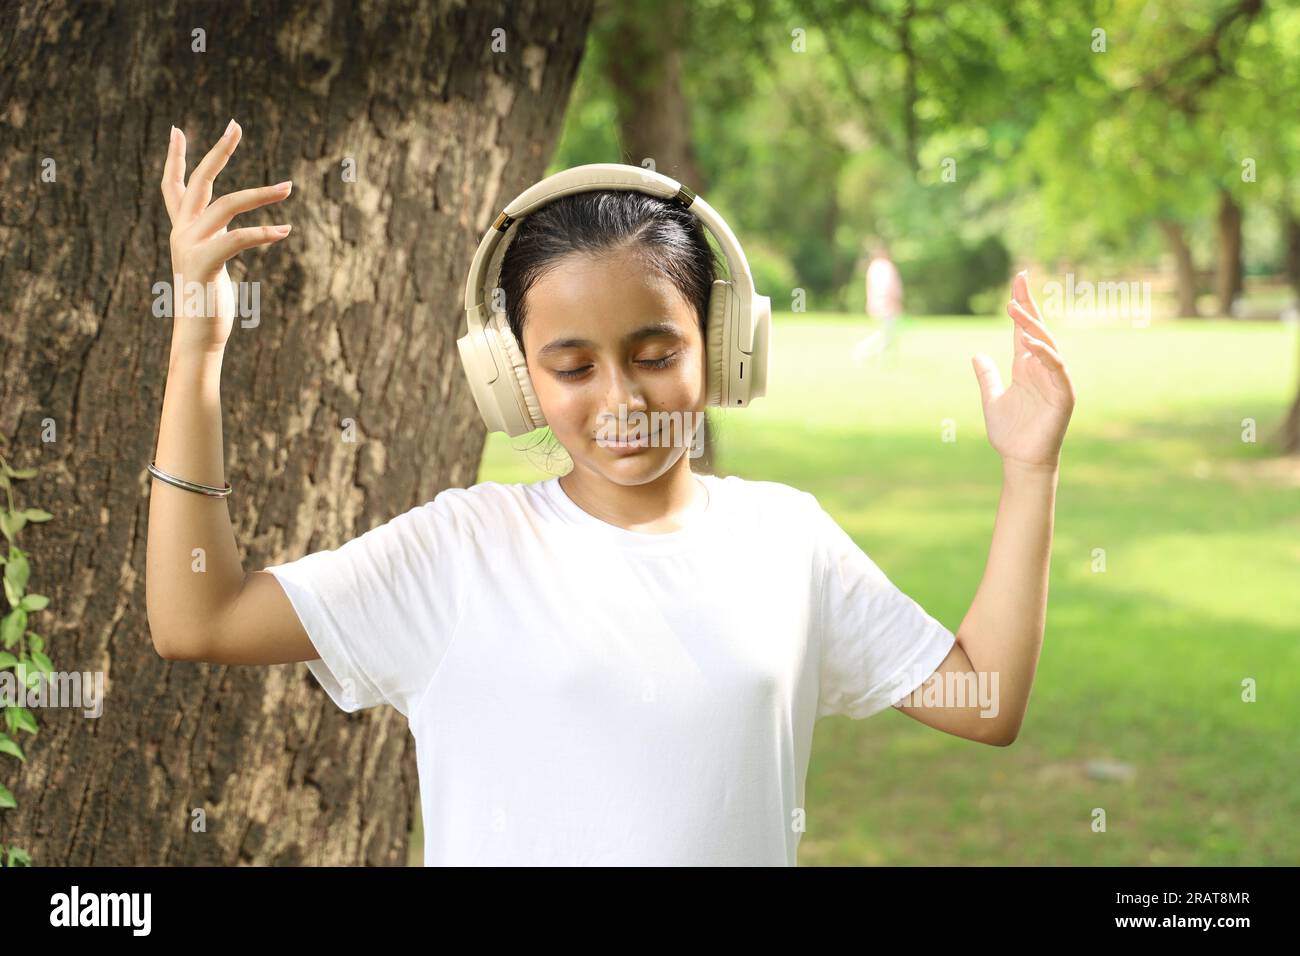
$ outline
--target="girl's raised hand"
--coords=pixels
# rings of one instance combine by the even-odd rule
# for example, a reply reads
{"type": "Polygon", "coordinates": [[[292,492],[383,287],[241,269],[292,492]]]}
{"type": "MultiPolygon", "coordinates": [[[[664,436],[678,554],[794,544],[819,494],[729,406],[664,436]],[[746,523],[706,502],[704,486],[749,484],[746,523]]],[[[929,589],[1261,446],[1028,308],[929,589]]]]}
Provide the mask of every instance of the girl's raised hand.
{"type": "Polygon", "coordinates": [[[988,439],[1007,465],[1020,466],[1034,470],[1051,470],[1057,468],[1064,435],[1075,404],[1075,393],[1069,372],[1030,292],[1025,271],[1013,278],[1012,297],[1007,306],[1008,315],[1013,319],[1012,385],[1004,390],[996,364],[990,357],[981,353],[972,358],[979,383],[988,439]]]}
{"type": "Polygon", "coordinates": [[[285,199],[291,192],[292,182],[238,191],[211,201],[214,181],[229,159],[241,137],[240,126],[232,118],[224,135],[200,162],[185,184],[185,134],[173,127],[160,187],[172,225],[170,240],[173,274],[173,304],[174,310],[173,355],[177,349],[209,353],[222,351],[231,331],[235,312],[235,296],[225,263],[241,250],[277,241],[289,233],[290,225],[249,227],[227,231],[227,226],[236,214],[285,199]]]}

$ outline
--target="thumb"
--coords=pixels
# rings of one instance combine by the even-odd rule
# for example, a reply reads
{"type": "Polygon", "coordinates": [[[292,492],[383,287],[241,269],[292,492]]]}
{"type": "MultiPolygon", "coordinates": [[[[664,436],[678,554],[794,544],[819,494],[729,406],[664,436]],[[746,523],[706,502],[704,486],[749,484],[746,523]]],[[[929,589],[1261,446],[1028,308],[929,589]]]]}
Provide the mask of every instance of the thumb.
{"type": "Polygon", "coordinates": [[[972,357],[972,362],[979,384],[982,403],[986,406],[1000,396],[1004,390],[998,369],[995,362],[988,356],[982,353],[978,353],[972,357]]]}

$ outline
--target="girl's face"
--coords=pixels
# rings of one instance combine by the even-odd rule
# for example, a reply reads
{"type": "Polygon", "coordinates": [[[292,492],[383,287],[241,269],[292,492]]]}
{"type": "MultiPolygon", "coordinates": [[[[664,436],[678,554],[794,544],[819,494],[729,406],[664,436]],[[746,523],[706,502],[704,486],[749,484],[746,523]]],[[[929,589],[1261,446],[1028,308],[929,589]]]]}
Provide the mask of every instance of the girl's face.
{"type": "Polygon", "coordinates": [[[564,257],[529,290],[523,343],[530,379],[548,425],[574,461],[575,469],[588,469],[616,484],[635,485],[654,480],[678,463],[690,448],[705,409],[707,380],[704,344],[697,315],[669,281],[641,262],[633,252],[618,252],[597,259],[577,253],[564,257]],[[619,440],[642,443],[620,448],[611,445],[619,440]]]}

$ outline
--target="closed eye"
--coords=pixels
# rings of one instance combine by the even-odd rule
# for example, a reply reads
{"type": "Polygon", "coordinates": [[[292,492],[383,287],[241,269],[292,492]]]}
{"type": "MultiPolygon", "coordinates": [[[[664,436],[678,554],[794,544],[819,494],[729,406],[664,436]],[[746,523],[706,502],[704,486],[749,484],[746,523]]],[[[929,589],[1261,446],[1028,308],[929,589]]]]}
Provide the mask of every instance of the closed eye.
{"type": "MultiPolygon", "coordinates": [[[[675,364],[678,353],[674,352],[657,359],[641,360],[636,364],[653,369],[663,369],[675,364]]],[[[568,370],[553,370],[556,376],[563,379],[575,379],[580,377],[593,366],[587,365],[576,369],[568,370]]]]}

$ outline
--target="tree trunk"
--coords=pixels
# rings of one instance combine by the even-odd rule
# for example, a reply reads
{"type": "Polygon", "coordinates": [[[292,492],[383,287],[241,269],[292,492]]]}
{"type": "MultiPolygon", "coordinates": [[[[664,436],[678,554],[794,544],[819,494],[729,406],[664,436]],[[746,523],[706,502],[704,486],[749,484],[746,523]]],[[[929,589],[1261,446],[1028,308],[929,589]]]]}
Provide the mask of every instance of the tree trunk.
{"type": "Polygon", "coordinates": [[[1196,289],[1196,272],[1191,252],[1185,237],[1184,227],[1182,223],[1171,221],[1161,221],[1160,225],[1174,257],[1176,270],[1176,316],[1180,318],[1193,318],[1198,317],[1196,289]]]}
{"type": "Polygon", "coordinates": [[[599,8],[599,27],[607,38],[603,69],[614,96],[623,161],[632,165],[642,165],[647,158],[653,160],[655,170],[686,184],[699,194],[707,195],[708,188],[695,161],[690,122],[690,102],[683,92],[682,49],[689,41],[690,10],[684,0],[667,0],[663,3],[610,3],[599,8]]]}
{"type": "Polygon", "coordinates": [[[1217,220],[1217,256],[1216,291],[1221,315],[1232,316],[1232,303],[1243,290],[1242,239],[1242,209],[1227,190],[1220,190],[1220,205],[1217,220]]]}
{"type": "Polygon", "coordinates": [[[349,717],[332,704],[302,664],[257,669],[167,662],[153,650],[145,614],[144,569],[149,476],[167,368],[172,320],[151,316],[155,281],[170,280],[169,223],[159,187],[171,123],[187,132],[187,176],[235,116],[244,138],[216,185],[213,196],[293,178],[296,188],[286,204],[237,216],[230,228],[282,221],[296,224],[288,240],[231,261],[231,275],[260,283],[260,316],[235,325],[224,361],[223,396],[230,517],[249,570],[335,546],[435,496],[443,487],[473,484],[485,436],[454,347],[469,256],[503,204],[544,175],[585,43],[592,0],[464,5],[450,1],[321,5],[300,0],[264,0],[256,5],[111,2],[0,5],[6,64],[0,79],[0,301],[10,305],[0,325],[0,429],[12,464],[40,468],[17,505],[53,511],[54,520],[22,529],[18,543],[31,554],[31,591],[49,595],[50,607],[31,615],[57,670],[104,671],[104,712],[92,724],[76,711],[39,711],[40,736],[18,733],[27,763],[0,754],[0,780],[14,792],[18,808],[0,811],[0,841],[27,849],[34,865],[404,864],[419,804],[413,740],[401,715],[387,706],[349,717]],[[201,809],[207,830],[192,827],[201,809]]]}
{"type": "MultiPolygon", "coordinates": [[[[1283,223],[1286,254],[1286,269],[1293,296],[1292,308],[1300,308],[1300,218],[1288,209],[1283,211],[1283,223]]],[[[1278,436],[1278,440],[1285,454],[1300,455],[1300,382],[1298,380],[1296,394],[1278,436]]],[[[1300,358],[1296,364],[1300,369],[1300,358]]]]}

